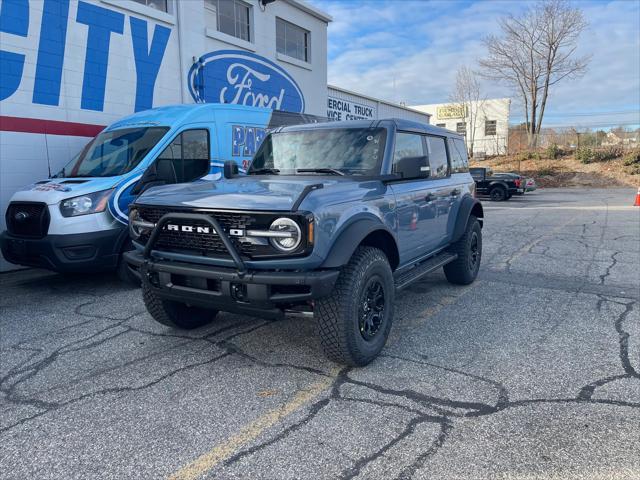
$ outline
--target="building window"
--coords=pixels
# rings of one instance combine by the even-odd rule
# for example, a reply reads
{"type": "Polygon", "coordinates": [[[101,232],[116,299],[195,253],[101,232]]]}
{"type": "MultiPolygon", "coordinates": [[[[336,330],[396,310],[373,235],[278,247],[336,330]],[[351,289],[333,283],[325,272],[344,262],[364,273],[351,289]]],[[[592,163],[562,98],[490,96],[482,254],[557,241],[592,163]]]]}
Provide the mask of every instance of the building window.
{"type": "Polygon", "coordinates": [[[492,136],[496,135],[497,131],[497,121],[495,120],[486,120],[485,123],[485,136],[492,136]]]}
{"type": "Polygon", "coordinates": [[[163,12],[169,12],[168,7],[168,0],[132,0],[138,3],[139,3],[163,12]]]}
{"type": "Polygon", "coordinates": [[[310,32],[300,27],[276,17],[276,46],[277,52],[305,62],[310,62],[310,32]]]}
{"type": "Polygon", "coordinates": [[[446,123],[440,123],[436,124],[436,126],[442,128],[446,128],[446,123]]]}
{"type": "Polygon", "coordinates": [[[205,0],[205,5],[207,16],[207,23],[210,25],[215,25],[216,30],[234,37],[250,42],[252,41],[251,34],[251,25],[250,21],[251,15],[251,6],[240,0],[205,0]]]}
{"type": "Polygon", "coordinates": [[[456,132],[463,135],[466,135],[466,122],[460,122],[456,123],[456,132]]]}

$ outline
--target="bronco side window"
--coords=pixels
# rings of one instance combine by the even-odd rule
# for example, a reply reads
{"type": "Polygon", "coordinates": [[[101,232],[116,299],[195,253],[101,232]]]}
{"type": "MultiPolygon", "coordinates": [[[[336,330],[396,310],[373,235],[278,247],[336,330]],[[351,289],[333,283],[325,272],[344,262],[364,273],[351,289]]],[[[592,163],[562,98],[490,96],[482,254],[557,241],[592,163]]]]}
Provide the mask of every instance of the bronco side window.
{"type": "Polygon", "coordinates": [[[451,167],[452,173],[463,173],[468,171],[468,162],[466,148],[464,143],[462,140],[449,138],[449,149],[451,156],[451,167]]]}
{"type": "Polygon", "coordinates": [[[427,138],[428,151],[430,170],[430,178],[446,178],[449,174],[449,169],[447,151],[444,138],[428,135],[427,138]]]}
{"type": "Polygon", "coordinates": [[[160,155],[157,160],[157,170],[162,173],[162,178],[167,180],[167,183],[178,183],[189,182],[207,174],[209,170],[210,153],[209,136],[208,130],[204,129],[198,129],[196,130],[188,130],[181,133],[170,143],[160,155]]]}
{"type": "Polygon", "coordinates": [[[393,159],[392,172],[403,179],[408,179],[425,178],[429,176],[429,167],[427,159],[423,137],[422,135],[412,133],[398,132],[396,135],[394,155],[393,159]]]}

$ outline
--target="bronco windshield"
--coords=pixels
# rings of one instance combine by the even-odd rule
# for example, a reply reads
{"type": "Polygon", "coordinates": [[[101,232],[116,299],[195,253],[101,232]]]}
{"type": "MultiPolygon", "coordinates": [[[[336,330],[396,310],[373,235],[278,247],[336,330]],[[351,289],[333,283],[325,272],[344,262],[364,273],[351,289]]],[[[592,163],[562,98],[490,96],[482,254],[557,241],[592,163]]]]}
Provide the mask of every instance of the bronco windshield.
{"type": "Polygon", "coordinates": [[[136,127],[102,132],[89,142],[77,156],[69,162],[57,176],[69,178],[80,177],[106,177],[122,175],[132,170],[147,154],[153,148],[169,129],[168,127],[136,127]]]}
{"type": "Polygon", "coordinates": [[[254,157],[249,174],[299,174],[374,175],[379,174],[384,151],[386,136],[386,128],[321,128],[310,130],[275,133],[267,136],[254,157]]]}

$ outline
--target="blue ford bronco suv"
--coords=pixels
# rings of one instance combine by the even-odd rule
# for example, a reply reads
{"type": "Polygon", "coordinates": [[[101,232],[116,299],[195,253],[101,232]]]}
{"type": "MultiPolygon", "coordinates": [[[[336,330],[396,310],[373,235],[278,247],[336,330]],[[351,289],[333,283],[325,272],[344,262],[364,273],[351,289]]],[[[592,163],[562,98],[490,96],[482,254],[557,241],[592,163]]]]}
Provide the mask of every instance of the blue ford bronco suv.
{"type": "Polygon", "coordinates": [[[144,302],[154,320],[174,328],[191,329],[210,323],[220,310],[271,318],[290,312],[313,316],[326,355],[339,363],[362,366],[373,360],[384,347],[392,325],[395,292],[442,266],[450,283],[466,285],[475,280],[481,261],[483,208],[475,196],[475,184],[469,173],[464,138],[448,130],[405,120],[385,120],[340,122],[282,127],[267,135],[253,158],[247,175],[238,175],[234,162],[226,163],[222,181],[160,186],[142,193],[130,207],[129,224],[135,250],[124,254],[129,265],[140,272],[144,302]]]}

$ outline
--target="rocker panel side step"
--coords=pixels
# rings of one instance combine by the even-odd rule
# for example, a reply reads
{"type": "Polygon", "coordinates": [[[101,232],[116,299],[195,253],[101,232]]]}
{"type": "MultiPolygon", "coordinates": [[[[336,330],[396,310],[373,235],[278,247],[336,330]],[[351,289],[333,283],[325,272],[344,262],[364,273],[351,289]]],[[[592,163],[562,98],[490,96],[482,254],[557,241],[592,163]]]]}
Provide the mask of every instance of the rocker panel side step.
{"type": "Polygon", "coordinates": [[[455,254],[444,252],[430,258],[419,264],[407,271],[395,276],[395,280],[396,290],[401,290],[430,273],[457,259],[457,254],[455,254]]]}

